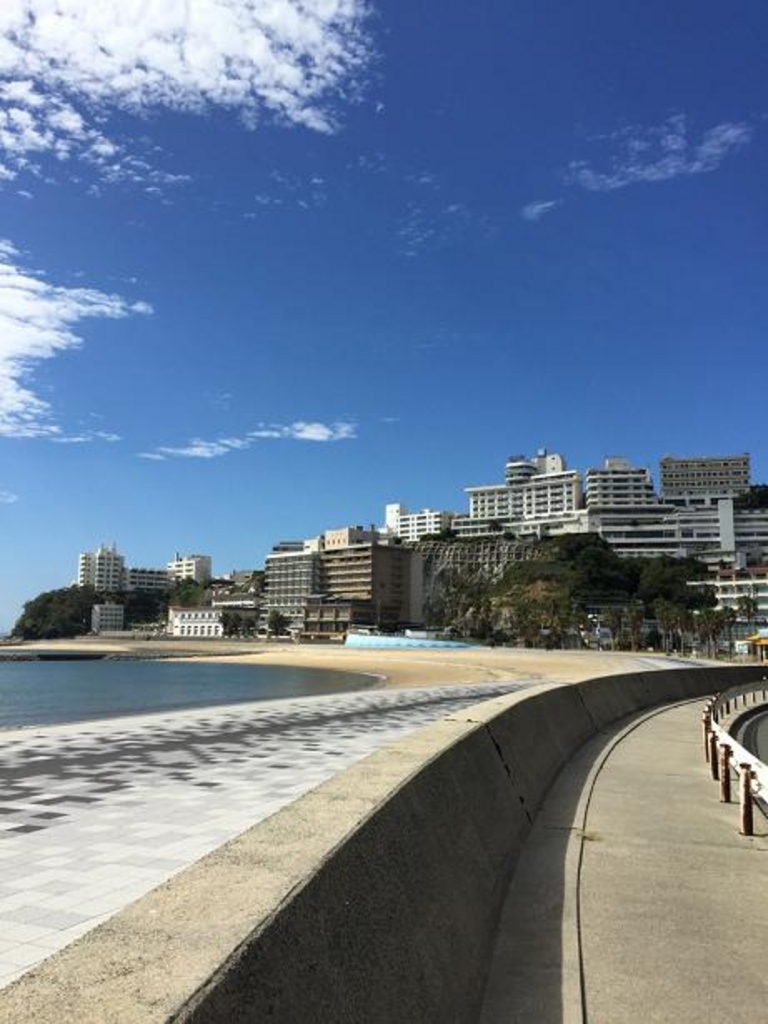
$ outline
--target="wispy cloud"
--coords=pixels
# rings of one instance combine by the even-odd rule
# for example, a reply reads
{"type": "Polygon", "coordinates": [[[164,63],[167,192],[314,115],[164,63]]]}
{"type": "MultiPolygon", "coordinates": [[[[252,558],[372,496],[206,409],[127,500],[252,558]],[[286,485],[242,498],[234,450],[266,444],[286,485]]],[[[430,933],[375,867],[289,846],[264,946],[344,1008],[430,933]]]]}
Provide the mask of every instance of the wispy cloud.
{"type": "Polygon", "coordinates": [[[414,202],[409,202],[399,221],[396,231],[398,247],[401,254],[410,258],[416,257],[426,250],[439,248],[466,236],[467,230],[479,221],[464,203],[437,203],[425,204],[414,202]]]}
{"type": "Polygon", "coordinates": [[[322,206],[328,201],[326,180],[318,174],[309,175],[305,177],[286,175],[274,169],[269,175],[262,189],[254,195],[253,200],[257,207],[257,211],[249,211],[242,215],[247,219],[256,219],[265,208],[290,206],[308,209],[322,206]]]}
{"type": "Polygon", "coordinates": [[[91,164],[107,180],[139,180],[155,188],[168,183],[144,158],[133,156],[125,145],[108,135],[106,121],[115,110],[139,116],[162,109],[200,114],[218,107],[236,111],[250,128],[264,118],[328,133],[337,128],[340,102],[359,92],[372,52],[367,26],[368,0],[195,0],[194,5],[156,0],[131,5],[121,0],[95,0],[51,4],[50,0],[13,0],[0,6],[0,179],[10,180],[24,170],[36,170],[39,157],[48,156],[60,161],[75,159],[91,164]]]}
{"type": "MultiPolygon", "coordinates": [[[[51,405],[34,393],[29,384],[36,363],[81,345],[82,340],[73,330],[74,325],[85,318],[104,317],[112,319],[151,312],[151,307],[143,302],[130,303],[119,296],[92,289],[59,287],[46,281],[41,273],[21,267],[20,253],[10,241],[0,240],[0,436],[20,438],[41,437],[62,441],[68,436],[54,420],[51,405]]],[[[88,432],[88,440],[108,440],[116,436],[101,432],[88,432]]]]}
{"type": "Polygon", "coordinates": [[[288,425],[261,423],[254,429],[239,437],[228,437],[209,440],[195,438],[185,445],[177,446],[160,446],[152,451],[139,453],[139,457],[155,461],[163,461],[169,458],[185,458],[208,459],[219,457],[237,451],[248,449],[260,441],[284,439],[325,443],[356,438],[356,427],[354,423],[341,421],[326,423],[315,421],[297,421],[288,425]]]}
{"type": "Polygon", "coordinates": [[[591,191],[611,191],[635,184],[667,181],[678,177],[713,172],[729,156],[749,143],[753,136],[753,129],[746,122],[722,122],[708,129],[696,140],[690,140],[685,115],[675,114],[656,127],[644,128],[636,126],[627,127],[606,137],[616,150],[608,159],[607,169],[598,170],[586,160],[571,160],[566,173],[566,182],[591,191]]]}
{"type": "Polygon", "coordinates": [[[89,443],[95,441],[102,441],[112,443],[122,440],[121,436],[117,434],[105,431],[86,431],[78,434],[53,436],[49,439],[57,443],[64,444],[80,444],[89,443]]]}
{"type": "Polygon", "coordinates": [[[5,490],[0,490],[0,504],[12,504],[18,502],[18,495],[9,491],[5,490]]]}
{"type": "Polygon", "coordinates": [[[521,208],[520,213],[521,217],[528,221],[535,222],[539,220],[558,206],[562,204],[562,200],[536,200],[528,203],[521,208]]]}

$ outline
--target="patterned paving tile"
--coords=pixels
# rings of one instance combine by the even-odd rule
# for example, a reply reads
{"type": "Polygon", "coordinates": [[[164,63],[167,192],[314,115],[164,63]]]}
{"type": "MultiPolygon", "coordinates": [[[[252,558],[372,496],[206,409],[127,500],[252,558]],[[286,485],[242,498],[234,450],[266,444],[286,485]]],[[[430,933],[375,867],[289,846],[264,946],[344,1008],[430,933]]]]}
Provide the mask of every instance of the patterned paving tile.
{"type": "Polygon", "coordinates": [[[394,691],[386,690],[222,707],[0,732],[0,988],[180,870],[355,761],[412,730],[478,701],[520,688],[520,684],[491,684],[394,691]]]}

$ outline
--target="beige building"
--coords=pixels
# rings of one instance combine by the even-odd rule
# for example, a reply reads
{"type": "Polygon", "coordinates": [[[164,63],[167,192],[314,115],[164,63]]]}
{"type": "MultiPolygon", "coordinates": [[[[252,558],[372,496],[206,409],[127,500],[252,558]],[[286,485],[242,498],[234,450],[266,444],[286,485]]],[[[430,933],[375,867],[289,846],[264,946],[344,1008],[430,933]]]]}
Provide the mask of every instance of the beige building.
{"type": "Polygon", "coordinates": [[[423,615],[423,570],[421,557],[412,550],[395,544],[362,541],[342,547],[327,548],[321,553],[322,596],[329,599],[357,602],[356,611],[360,616],[360,602],[368,606],[368,625],[391,629],[402,625],[421,622],[423,615]]]}
{"type": "Polygon", "coordinates": [[[685,458],[665,456],[660,460],[661,484],[661,493],[664,500],[688,501],[698,503],[736,496],[748,490],[751,483],[750,454],[744,454],[729,456],[704,456],[685,458]]]}

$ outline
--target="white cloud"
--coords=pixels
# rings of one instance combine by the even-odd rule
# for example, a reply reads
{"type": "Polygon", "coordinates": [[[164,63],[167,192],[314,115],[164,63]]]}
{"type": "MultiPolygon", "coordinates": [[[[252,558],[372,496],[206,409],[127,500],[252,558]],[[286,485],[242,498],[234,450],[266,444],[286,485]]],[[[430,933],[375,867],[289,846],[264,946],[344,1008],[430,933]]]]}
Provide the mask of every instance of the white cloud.
{"type": "Polygon", "coordinates": [[[18,495],[6,490],[0,490],[0,504],[12,504],[18,501],[18,495]]]}
{"type": "MultiPolygon", "coordinates": [[[[61,440],[68,437],[54,421],[51,406],[32,391],[29,384],[36,363],[81,345],[81,339],[73,330],[74,325],[85,318],[94,317],[118,318],[152,312],[146,303],[130,303],[118,296],[93,289],[59,287],[44,280],[42,273],[21,267],[19,253],[11,242],[0,239],[0,437],[44,437],[61,440]]],[[[108,440],[117,437],[104,432],[91,432],[88,439],[108,440]]]]}
{"type": "Polygon", "coordinates": [[[750,142],[753,135],[752,127],[745,123],[723,122],[705,131],[697,142],[689,141],[685,115],[677,114],[670,117],[660,125],[645,129],[635,126],[624,129],[608,138],[618,146],[618,151],[610,160],[608,170],[596,171],[586,160],[573,161],[569,164],[566,179],[568,183],[580,186],[591,191],[611,191],[642,182],[650,183],[670,180],[677,177],[706,173],[716,170],[727,157],[750,142]]]}
{"type": "Polygon", "coordinates": [[[283,439],[318,442],[332,442],[356,438],[356,424],[341,421],[328,424],[315,421],[297,421],[287,425],[262,423],[242,437],[230,437],[213,440],[193,439],[186,445],[178,446],[160,446],[153,451],[138,453],[141,458],[158,461],[176,457],[187,458],[209,459],[225,455],[234,451],[248,449],[261,440],[274,440],[283,439]]]}
{"type": "Polygon", "coordinates": [[[162,109],[200,114],[218,107],[237,111],[250,127],[265,116],[326,133],[336,128],[338,102],[356,92],[373,51],[366,32],[368,0],[148,0],[2,0],[0,7],[0,151],[0,175],[9,176],[34,167],[35,158],[43,153],[64,160],[77,157],[111,173],[113,180],[130,180],[142,170],[119,142],[103,133],[103,123],[115,110],[139,116],[162,109]]]}
{"type": "Polygon", "coordinates": [[[535,223],[562,203],[562,200],[550,200],[532,201],[522,207],[520,211],[521,218],[535,223]]]}

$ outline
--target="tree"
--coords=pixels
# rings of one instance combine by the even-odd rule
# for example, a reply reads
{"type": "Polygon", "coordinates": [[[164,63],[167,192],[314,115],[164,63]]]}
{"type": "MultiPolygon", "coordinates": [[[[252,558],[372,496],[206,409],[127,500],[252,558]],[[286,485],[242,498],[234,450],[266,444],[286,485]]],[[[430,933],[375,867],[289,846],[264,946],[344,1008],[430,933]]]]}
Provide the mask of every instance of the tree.
{"type": "Polygon", "coordinates": [[[733,627],[737,620],[738,616],[736,609],[731,607],[725,607],[720,612],[720,616],[726,631],[728,642],[728,649],[729,657],[733,657],[733,627]]]}
{"type": "Polygon", "coordinates": [[[70,587],[42,593],[24,605],[24,609],[13,629],[13,635],[29,640],[69,638],[86,634],[91,630],[91,613],[93,605],[99,601],[100,596],[92,587],[70,587]]]}
{"type": "Polygon", "coordinates": [[[676,625],[678,617],[678,607],[665,599],[659,599],[653,606],[655,615],[662,635],[663,648],[665,653],[669,653],[671,648],[671,635],[676,625]]]}
{"type": "Polygon", "coordinates": [[[632,650],[637,651],[642,644],[643,630],[645,619],[645,613],[643,603],[635,600],[631,602],[627,610],[626,616],[632,650]]]}
{"type": "Polygon", "coordinates": [[[722,629],[723,623],[720,613],[714,609],[702,609],[695,617],[698,638],[705,643],[707,656],[711,658],[716,655],[717,640],[722,629]]]}
{"type": "Polygon", "coordinates": [[[223,634],[228,637],[241,635],[243,624],[243,618],[239,613],[230,611],[224,611],[221,616],[221,622],[223,634]]]}
{"type": "Polygon", "coordinates": [[[754,628],[754,624],[759,612],[759,603],[754,593],[748,594],[744,594],[737,599],[736,606],[739,618],[747,622],[750,628],[754,628]]]}
{"type": "Polygon", "coordinates": [[[267,620],[267,625],[268,633],[272,635],[280,635],[285,634],[289,627],[290,621],[286,615],[276,609],[272,609],[269,613],[267,620]]]}

